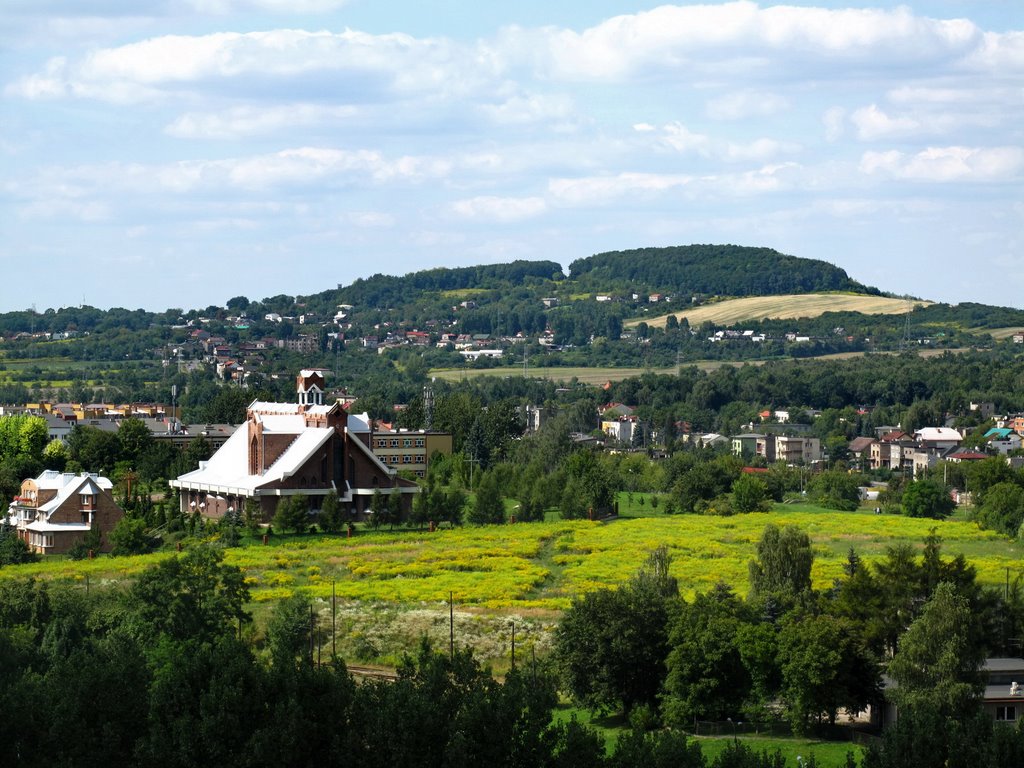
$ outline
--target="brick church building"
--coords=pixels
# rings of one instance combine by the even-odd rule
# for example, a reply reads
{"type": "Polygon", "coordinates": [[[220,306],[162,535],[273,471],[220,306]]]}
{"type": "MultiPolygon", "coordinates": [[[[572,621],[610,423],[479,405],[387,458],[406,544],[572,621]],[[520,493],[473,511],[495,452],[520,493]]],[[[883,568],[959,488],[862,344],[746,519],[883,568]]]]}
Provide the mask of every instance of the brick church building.
{"type": "Polygon", "coordinates": [[[230,509],[241,511],[249,498],[258,501],[262,521],[271,520],[282,497],[302,494],[309,499],[311,511],[319,509],[325,496],[334,491],[353,518],[366,519],[375,490],[388,495],[396,489],[402,496],[403,510],[410,510],[412,495],[420,491],[415,482],[399,477],[396,470],[381,462],[370,449],[371,429],[369,418],[348,415],[338,403],[324,405],[324,378],[319,371],[302,370],[297,378],[297,403],[254,402],[248,407],[246,420],[200,468],[170,481],[170,486],[179,490],[182,512],[198,511],[206,517],[220,518],[230,509]]]}

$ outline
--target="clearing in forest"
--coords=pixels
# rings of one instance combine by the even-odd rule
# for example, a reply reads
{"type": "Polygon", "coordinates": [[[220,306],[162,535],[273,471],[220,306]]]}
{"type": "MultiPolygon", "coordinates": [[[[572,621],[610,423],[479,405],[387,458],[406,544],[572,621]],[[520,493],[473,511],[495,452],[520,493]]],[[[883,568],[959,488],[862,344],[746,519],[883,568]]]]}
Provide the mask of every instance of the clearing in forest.
{"type": "MultiPolygon", "coordinates": [[[[791,319],[816,317],[827,312],[858,312],[864,314],[902,314],[912,311],[915,306],[927,306],[930,302],[855,294],[831,294],[813,293],[747,297],[724,300],[673,313],[679,319],[686,318],[692,327],[709,321],[719,326],[764,319],[791,319]]],[[[643,320],[653,327],[665,327],[669,314],[643,320]]],[[[626,328],[637,325],[642,320],[636,319],[625,323],[626,328]]]]}

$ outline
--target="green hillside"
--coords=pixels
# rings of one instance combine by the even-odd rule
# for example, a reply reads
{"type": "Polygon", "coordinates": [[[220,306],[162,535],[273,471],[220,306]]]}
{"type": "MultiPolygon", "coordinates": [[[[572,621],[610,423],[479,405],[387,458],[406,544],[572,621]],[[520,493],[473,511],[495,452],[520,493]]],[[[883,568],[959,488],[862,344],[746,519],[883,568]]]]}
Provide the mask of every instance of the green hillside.
{"type": "Polygon", "coordinates": [[[691,294],[746,296],[832,291],[878,294],[878,289],[865,286],[850,278],[844,270],[822,261],[785,255],[772,249],[727,245],[691,245],[660,248],[646,248],[602,253],[572,262],[569,275],[582,286],[594,289],[621,285],[682,295],[691,294]]]}

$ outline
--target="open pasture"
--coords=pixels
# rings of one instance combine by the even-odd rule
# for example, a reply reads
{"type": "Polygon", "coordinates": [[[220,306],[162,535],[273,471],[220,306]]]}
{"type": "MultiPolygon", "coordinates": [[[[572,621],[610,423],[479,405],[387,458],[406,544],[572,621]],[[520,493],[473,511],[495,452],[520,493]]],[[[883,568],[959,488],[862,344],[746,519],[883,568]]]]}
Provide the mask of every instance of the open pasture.
{"type": "MultiPolygon", "coordinates": [[[[682,515],[624,519],[609,522],[565,521],[424,531],[360,532],[351,539],[340,536],[272,536],[268,546],[256,543],[226,550],[226,561],[242,568],[251,593],[251,607],[258,637],[277,602],[299,591],[315,599],[324,644],[351,661],[393,665],[425,636],[438,648],[448,644],[450,593],[454,598],[455,641],[498,669],[507,669],[512,623],[522,654],[549,652],[558,616],[578,594],[625,583],[657,546],[667,545],[673,557],[671,569],[687,599],[723,580],[741,595],[747,594],[747,568],[766,523],[796,525],[809,532],[816,554],[812,577],[816,589],[829,587],[841,575],[847,552],[852,545],[867,564],[880,559],[889,545],[907,542],[919,550],[932,527],[942,537],[944,558],[961,553],[976,567],[982,584],[996,589],[1022,572],[1019,544],[966,522],[922,520],[864,512],[842,513],[800,505],[779,505],[774,512],[726,517],[682,515]],[[338,597],[336,614],[332,614],[332,593],[338,597]],[[337,622],[333,640],[328,639],[332,622],[337,622]]],[[[53,558],[38,563],[0,568],[0,579],[32,577],[97,588],[127,584],[144,569],[174,554],[164,551],[148,555],[77,562],[53,558]]]]}
{"type": "MultiPolygon", "coordinates": [[[[774,512],[724,517],[683,515],[619,520],[605,523],[573,521],[462,528],[453,530],[361,533],[351,539],[325,536],[273,537],[269,546],[256,545],[227,549],[226,561],[243,568],[255,603],[274,602],[298,590],[322,599],[331,596],[332,582],[339,598],[356,601],[413,604],[444,602],[452,592],[457,604],[495,610],[558,612],[584,591],[624,584],[656,546],[667,545],[673,557],[672,571],[686,597],[708,589],[720,580],[732,584],[739,594],[746,594],[748,565],[766,523],[799,526],[811,536],[816,556],[812,577],[816,588],[826,587],[841,576],[847,552],[853,546],[868,564],[884,556],[887,546],[907,542],[919,548],[932,527],[941,537],[946,558],[962,552],[977,569],[982,583],[993,588],[1003,584],[1007,567],[1015,574],[1020,570],[1020,545],[968,522],[923,520],[864,512],[844,513],[797,505],[779,505],[774,512]]],[[[2,568],[0,578],[31,576],[82,581],[88,576],[95,584],[130,579],[146,566],[170,554],[157,554],[79,562],[49,559],[40,563],[2,568]]]]}
{"type": "MultiPolygon", "coordinates": [[[[695,308],[673,313],[679,319],[686,318],[692,327],[709,321],[720,326],[755,320],[772,319],[791,319],[816,317],[827,312],[858,312],[864,314],[902,314],[912,311],[916,305],[927,306],[928,302],[855,294],[815,293],[748,297],[731,299],[699,306],[695,308]]],[[[664,328],[669,314],[644,320],[651,326],[664,328]]],[[[630,327],[637,325],[641,320],[631,320],[623,325],[630,327]]]]}

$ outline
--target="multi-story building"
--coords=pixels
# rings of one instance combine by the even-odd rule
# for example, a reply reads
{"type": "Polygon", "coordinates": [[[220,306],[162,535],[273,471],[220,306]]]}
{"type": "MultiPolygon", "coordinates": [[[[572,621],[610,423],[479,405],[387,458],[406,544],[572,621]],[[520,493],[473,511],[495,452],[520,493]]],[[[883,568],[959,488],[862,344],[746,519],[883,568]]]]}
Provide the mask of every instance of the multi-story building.
{"type": "Polygon", "coordinates": [[[69,551],[86,536],[95,524],[101,533],[101,551],[110,551],[108,534],[125,515],[112,496],[110,479],[94,474],[61,473],[54,470],[46,470],[37,478],[24,480],[19,494],[10,506],[7,522],[15,527],[19,536],[33,551],[43,554],[62,554],[69,551]]]}
{"type": "Polygon", "coordinates": [[[739,436],[745,437],[752,441],[755,455],[763,456],[768,462],[780,461],[788,464],[811,464],[822,460],[823,456],[820,439],[812,437],[772,434],[739,436]]]}
{"type": "Polygon", "coordinates": [[[387,466],[395,470],[406,470],[411,472],[417,477],[425,477],[432,456],[437,452],[447,456],[452,453],[452,437],[450,433],[421,430],[417,431],[405,430],[381,430],[372,432],[370,444],[374,455],[387,466]]]}

